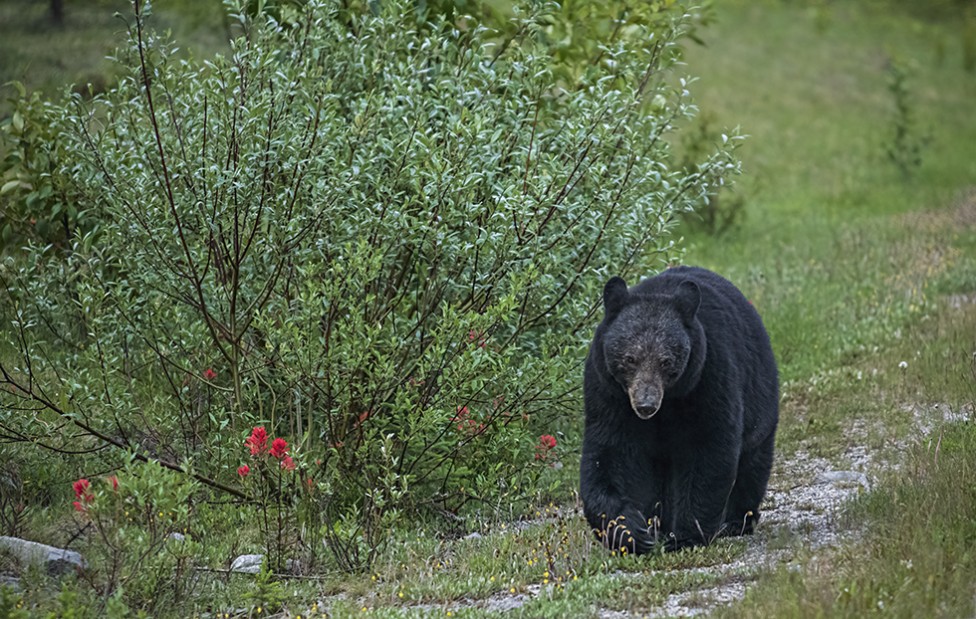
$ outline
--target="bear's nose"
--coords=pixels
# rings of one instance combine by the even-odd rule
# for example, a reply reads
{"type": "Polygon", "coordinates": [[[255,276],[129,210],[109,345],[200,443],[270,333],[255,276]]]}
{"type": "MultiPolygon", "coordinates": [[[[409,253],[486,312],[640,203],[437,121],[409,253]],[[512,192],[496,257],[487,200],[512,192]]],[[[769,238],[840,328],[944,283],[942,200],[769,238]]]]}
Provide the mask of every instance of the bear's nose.
{"type": "Polygon", "coordinates": [[[635,411],[638,416],[642,419],[648,419],[654,415],[658,410],[659,406],[655,404],[650,405],[646,404],[642,404],[635,407],[635,411]]]}

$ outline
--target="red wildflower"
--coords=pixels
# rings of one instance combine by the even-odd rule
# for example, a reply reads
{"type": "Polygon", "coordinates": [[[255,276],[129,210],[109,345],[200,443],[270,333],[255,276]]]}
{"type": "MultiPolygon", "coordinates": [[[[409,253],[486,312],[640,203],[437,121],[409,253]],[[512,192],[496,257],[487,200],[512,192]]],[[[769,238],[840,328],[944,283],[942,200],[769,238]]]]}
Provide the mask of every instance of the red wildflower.
{"type": "Polygon", "coordinates": [[[486,348],[486,339],[484,333],[478,330],[471,329],[468,335],[469,342],[476,342],[479,348],[486,348]]]}
{"type": "Polygon", "coordinates": [[[288,447],[287,441],[280,437],[273,440],[269,451],[270,455],[278,459],[281,459],[287,457],[288,447]]]}
{"type": "Polygon", "coordinates": [[[90,486],[89,480],[83,478],[79,479],[73,483],[73,489],[75,493],[77,498],[81,498],[88,493],[88,490],[90,486]]]}
{"type": "Polygon", "coordinates": [[[242,478],[249,476],[250,470],[249,465],[244,465],[240,466],[237,470],[238,475],[242,478]]]}
{"type": "Polygon", "coordinates": [[[94,501],[95,496],[90,489],[90,484],[89,480],[83,478],[74,482],[72,486],[78,500],[73,502],[75,510],[82,512],[86,512],[86,503],[90,503],[94,501]]]}
{"type": "Polygon", "coordinates": [[[364,422],[370,417],[371,413],[372,412],[368,410],[363,412],[358,416],[358,424],[362,424],[364,422]]]}
{"type": "Polygon", "coordinates": [[[107,479],[112,486],[112,490],[117,491],[119,486],[119,484],[117,476],[112,475],[107,478],[107,479]]]}
{"type": "Polygon", "coordinates": [[[450,421],[455,424],[456,430],[473,436],[483,433],[486,427],[485,424],[470,416],[470,412],[468,406],[459,406],[456,413],[450,421]]]}
{"type": "Polygon", "coordinates": [[[216,378],[216,372],[211,368],[207,368],[202,374],[204,379],[211,381],[216,378]]]}
{"type": "Polygon", "coordinates": [[[280,463],[280,467],[286,470],[291,471],[295,470],[295,464],[291,456],[285,454],[280,463]]]}
{"type": "Polygon", "coordinates": [[[245,444],[249,447],[251,455],[257,455],[266,451],[267,443],[267,433],[264,427],[254,427],[251,434],[245,441],[245,444]]]}
{"type": "Polygon", "coordinates": [[[550,451],[556,447],[557,441],[552,435],[541,435],[539,438],[539,442],[534,449],[536,449],[535,460],[545,460],[548,458],[550,451]]]}
{"type": "Polygon", "coordinates": [[[482,433],[485,429],[485,424],[474,419],[467,419],[462,423],[458,423],[456,427],[459,432],[465,432],[470,435],[477,435],[482,433]]]}
{"type": "Polygon", "coordinates": [[[467,420],[469,415],[469,410],[467,406],[459,406],[456,410],[456,415],[452,418],[452,422],[456,423],[463,422],[467,420]]]}

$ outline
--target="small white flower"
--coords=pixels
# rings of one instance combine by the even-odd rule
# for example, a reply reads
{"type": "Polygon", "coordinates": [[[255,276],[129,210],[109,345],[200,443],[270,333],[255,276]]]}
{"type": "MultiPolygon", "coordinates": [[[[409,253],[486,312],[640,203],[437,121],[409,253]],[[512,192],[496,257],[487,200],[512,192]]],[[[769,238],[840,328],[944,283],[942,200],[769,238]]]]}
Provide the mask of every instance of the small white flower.
{"type": "Polygon", "coordinates": [[[901,361],[898,366],[901,370],[907,369],[908,365],[907,361],[901,361]]]}

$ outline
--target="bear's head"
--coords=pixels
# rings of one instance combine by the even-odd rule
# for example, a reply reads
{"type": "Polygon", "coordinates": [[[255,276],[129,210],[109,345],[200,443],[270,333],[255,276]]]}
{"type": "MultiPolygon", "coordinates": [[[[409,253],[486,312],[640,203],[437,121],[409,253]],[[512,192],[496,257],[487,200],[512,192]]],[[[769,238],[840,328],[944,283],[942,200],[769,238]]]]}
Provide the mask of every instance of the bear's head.
{"type": "Polygon", "coordinates": [[[608,281],[604,289],[605,329],[602,341],[602,349],[607,371],[628,395],[631,407],[640,419],[650,419],[660,408],[665,396],[679,395],[697,381],[701,368],[703,354],[697,354],[692,367],[688,366],[694,351],[705,344],[696,316],[701,300],[699,285],[689,280],[680,283],[672,294],[632,294],[623,279],[615,277],[608,281]]]}

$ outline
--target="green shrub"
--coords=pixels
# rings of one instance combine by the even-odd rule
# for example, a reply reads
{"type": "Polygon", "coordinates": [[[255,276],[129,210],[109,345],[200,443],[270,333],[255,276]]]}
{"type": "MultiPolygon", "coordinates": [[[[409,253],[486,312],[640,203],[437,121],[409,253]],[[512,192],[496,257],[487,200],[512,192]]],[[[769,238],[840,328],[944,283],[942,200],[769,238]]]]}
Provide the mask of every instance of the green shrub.
{"type": "MultiPolygon", "coordinates": [[[[685,213],[685,220],[690,224],[701,229],[711,235],[720,235],[741,224],[744,214],[745,201],[743,195],[734,193],[730,187],[720,185],[714,187],[702,204],[694,210],[685,213]]],[[[693,173],[699,164],[715,147],[720,141],[724,142],[729,139],[727,135],[716,129],[713,116],[701,112],[684,134],[683,144],[682,164],[688,173],[693,173]]]]}
{"type": "Polygon", "coordinates": [[[667,134],[693,111],[685,85],[672,71],[688,17],[677,11],[603,49],[575,84],[555,77],[545,30],[550,8],[518,11],[512,38],[462,21],[436,21],[421,28],[403,2],[384,3],[380,14],[339,12],[336,3],[309,2],[286,26],[238,15],[241,31],[229,57],[196,62],[175,58],[172,47],[146,32],[143,13],[133,20],[132,46],[118,55],[124,72],[117,86],[87,102],[78,96],[40,111],[57,140],[52,174],[90,210],[95,225],[72,238],[67,254],[38,244],[0,273],[12,307],[15,361],[5,360],[0,422],[29,437],[45,432],[52,417],[67,419],[83,432],[59,439],[74,446],[114,445],[172,465],[192,456],[202,482],[232,491],[242,442],[255,424],[290,437],[306,458],[299,473],[315,483],[319,531],[342,568],[364,568],[403,515],[497,508],[530,495],[542,460],[533,459],[540,435],[567,432],[576,425],[581,366],[604,280],[613,273],[634,278],[666,263],[677,251],[669,233],[678,213],[691,209],[736,167],[733,139],[690,169],[672,163],[667,134]]]}
{"type": "Polygon", "coordinates": [[[28,95],[23,85],[14,83],[18,96],[13,101],[13,113],[0,124],[3,142],[0,152],[5,154],[0,166],[0,202],[3,206],[0,216],[0,256],[5,249],[18,247],[29,241],[54,244],[61,248],[69,247],[79,228],[86,228],[87,211],[81,206],[80,197],[71,193],[68,180],[58,172],[59,157],[64,156],[58,145],[57,125],[52,119],[62,111],[35,93],[28,95]]]}
{"type": "Polygon", "coordinates": [[[909,79],[911,71],[909,64],[892,57],[888,70],[887,89],[891,97],[894,108],[890,124],[890,134],[884,146],[885,153],[889,161],[895,165],[904,178],[910,178],[922,164],[923,154],[929,139],[922,134],[917,121],[916,96],[910,88],[909,79]]]}
{"type": "Polygon", "coordinates": [[[133,460],[115,475],[99,478],[77,480],[73,483],[75,520],[83,540],[81,547],[90,565],[83,575],[108,603],[113,596],[133,607],[150,611],[166,608],[179,602],[196,583],[189,575],[192,558],[200,552],[200,547],[189,534],[192,517],[191,498],[196,491],[197,483],[153,463],[145,463],[133,460]]]}

